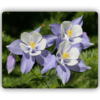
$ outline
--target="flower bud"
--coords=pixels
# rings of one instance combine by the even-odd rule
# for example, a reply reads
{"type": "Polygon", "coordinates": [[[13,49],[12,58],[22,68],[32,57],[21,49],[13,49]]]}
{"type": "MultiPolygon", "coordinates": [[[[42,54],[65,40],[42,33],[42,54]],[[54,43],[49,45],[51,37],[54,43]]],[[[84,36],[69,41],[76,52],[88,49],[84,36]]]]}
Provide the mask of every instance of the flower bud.
{"type": "Polygon", "coordinates": [[[15,55],[11,53],[10,54],[7,59],[7,64],[6,67],[9,75],[13,70],[14,70],[16,61],[16,55],[15,55]]]}

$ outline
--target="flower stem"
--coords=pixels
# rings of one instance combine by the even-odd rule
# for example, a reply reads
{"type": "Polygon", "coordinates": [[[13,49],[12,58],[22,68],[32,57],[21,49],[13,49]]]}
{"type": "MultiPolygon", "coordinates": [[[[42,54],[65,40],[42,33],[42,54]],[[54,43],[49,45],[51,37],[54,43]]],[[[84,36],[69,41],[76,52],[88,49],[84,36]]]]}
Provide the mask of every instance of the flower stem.
{"type": "Polygon", "coordinates": [[[41,79],[38,75],[31,70],[31,71],[37,78],[41,79]]]}
{"type": "Polygon", "coordinates": [[[52,52],[53,53],[56,49],[56,47],[55,47],[52,52]]]}
{"type": "MultiPolygon", "coordinates": [[[[35,76],[41,80],[43,78],[40,77],[35,73],[31,70],[31,71],[35,76]]],[[[47,84],[44,80],[43,82],[47,85],[47,84]]],[[[47,86],[48,88],[50,87],[48,86],[47,86]]]]}

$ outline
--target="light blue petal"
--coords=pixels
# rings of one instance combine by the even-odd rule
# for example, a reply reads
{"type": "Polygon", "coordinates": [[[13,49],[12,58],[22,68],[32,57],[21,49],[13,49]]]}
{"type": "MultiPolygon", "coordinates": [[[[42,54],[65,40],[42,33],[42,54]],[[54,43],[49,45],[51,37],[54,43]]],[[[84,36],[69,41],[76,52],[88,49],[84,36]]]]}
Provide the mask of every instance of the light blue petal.
{"type": "Polygon", "coordinates": [[[59,36],[61,33],[61,25],[57,23],[54,23],[49,25],[51,30],[54,35],[59,36]]]}
{"type": "Polygon", "coordinates": [[[82,36],[81,47],[82,45],[84,50],[85,49],[93,45],[93,43],[90,43],[90,39],[89,38],[85,32],[83,32],[82,36]]]}
{"type": "Polygon", "coordinates": [[[39,55],[35,56],[36,60],[39,64],[44,66],[48,60],[51,56],[51,54],[48,50],[44,50],[40,52],[42,53],[39,55]]]}
{"type": "Polygon", "coordinates": [[[46,39],[46,48],[51,46],[56,42],[57,36],[51,35],[45,35],[41,36],[45,39],[46,39]]]}
{"type": "Polygon", "coordinates": [[[57,63],[56,58],[53,54],[50,58],[50,60],[49,58],[46,64],[44,64],[44,68],[42,69],[41,73],[45,73],[49,70],[57,66],[57,63]]]}
{"type": "Polygon", "coordinates": [[[82,22],[83,14],[82,16],[71,21],[72,25],[73,26],[77,24],[81,26],[83,25],[83,20],[82,22]]]}
{"type": "Polygon", "coordinates": [[[41,27],[40,27],[35,30],[33,31],[37,32],[40,32],[41,27]]]}
{"type": "Polygon", "coordinates": [[[59,44],[63,41],[60,36],[59,36],[56,41],[56,48],[58,49],[59,48],[59,44]]]}
{"type": "Polygon", "coordinates": [[[85,36],[88,40],[89,42],[90,40],[86,32],[83,32],[82,35],[85,36]]]}
{"type": "Polygon", "coordinates": [[[81,42],[81,47],[82,45],[83,49],[86,49],[91,46],[95,44],[88,42],[81,42]]]}
{"type": "Polygon", "coordinates": [[[21,72],[24,74],[29,72],[32,68],[35,62],[35,60],[34,56],[30,56],[27,52],[27,54],[24,53],[21,61],[21,72]]]}
{"type": "Polygon", "coordinates": [[[70,66],[66,65],[67,67],[68,68],[73,71],[79,72],[83,72],[90,69],[90,67],[86,66],[86,64],[80,59],[78,59],[78,64],[74,65],[75,66],[70,66]]]}
{"type": "Polygon", "coordinates": [[[21,40],[20,39],[16,39],[18,40],[13,41],[10,45],[6,46],[12,53],[18,55],[22,55],[23,53],[23,51],[21,49],[19,43],[20,45],[21,40]]]}
{"type": "Polygon", "coordinates": [[[65,72],[63,68],[65,67],[61,65],[58,65],[56,68],[59,78],[62,80],[63,84],[67,83],[69,79],[71,74],[69,69],[66,67],[66,71],[65,72]]]}
{"type": "Polygon", "coordinates": [[[35,30],[29,33],[35,32],[38,32],[39,34],[41,27],[40,27],[35,30]]]}

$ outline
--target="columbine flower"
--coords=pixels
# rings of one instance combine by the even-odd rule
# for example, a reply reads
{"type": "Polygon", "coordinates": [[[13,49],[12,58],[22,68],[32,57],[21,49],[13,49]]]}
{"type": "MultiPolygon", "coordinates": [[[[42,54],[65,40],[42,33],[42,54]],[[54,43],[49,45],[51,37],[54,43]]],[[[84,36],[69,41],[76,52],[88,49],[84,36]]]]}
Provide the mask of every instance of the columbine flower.
{"type": "Polygon", "coordinates": [[[71,44],[73,44],[78,43],[82,41],[82,38],[78,37],[82,34],[82,29],[80,25],[74,25],[73,27],[70,21],[64,21],[63,23],[62,21],[61,28],[61,38],[67,40],[71,42],[71,44]]]}
{"type": "MultiPolygon", "coordinates": [[[[52,23],[54,24],[50,24],[51,31],[52,31],[54,35],[43,35],[43,38],[45,38],[47,43],[46,46],[46,47],[50,47],[51,46],[56,42],[56,48],[58,48],[60,43],[60,42],[64,41],[61,39],[61,25],[57,23],[52,23]]],[[[83,23],[82,18],[84,16],[82,16],[78,18],[73,20],[72,22],[71,20],[72,27],[77,24],[78,25],[82,26],[83,23]]],[[[75,40],[77,39],[74,39],[74,42],[77,41],[79,42],[79,39],[75,40]]],[[[73,41],[72,38],[71,41],[73,41]]],[[[76,31],[75,29],[75,31],[74,34],[76,31]]],[[[67,30],[66,29],[66,31],[67,31],[67,30]]],[[[73,31],[72,30],[72,32],[73,32],[73,31]]],[[[65,35],[65,37],[66,37],[66,36],[65,35]]],[[[80,41],[81,41],[81,40],[80,39],[80,41]]]]}
{"type": "Polygon", "coordinates": [[[7,62],[6,67],[9,75],[13,70],[14,70],[16,61],[16,55],[15,55],[11,53],[10,54],[7,59],[7,62]]]}
{"type": "Polygon", "coordinates": [[[82,34],[82,30],[81,27],[83,24],[82,17],[84,16],[82,16],[78,18],[73,20],[74,21],[68,22],[70,21],[64,21],[61,25],[57,23],[50,24],[50,27],[52,32],[56,37],[57,35],[56,41],[56,45],[55,50],[57,48],[58,49],[60,43],[65,40],[69,40],[72,44],[72,45],[78,43],[80,43],[77,45],[80,45],[81,49],[85,49],[91,46],[92,45],[94,44],[90,43],[89,37],[88,40],[86,37],[88,36],[84,35],[84,31],[82,34]],[[73,30],[74,27],[75,30],[73,30]]]}
{"type": "Polygon", "coordinates": [[[41,34],[37,32],[33,32],[30,34],[26,32],[25,32],[21,34],[21,41],[23,42],[20,42],[20,46],[24,53],[28,53],[33,56],[40,55],[41,54],[41,50],[44,50],[46,46],[46,39],[42,39],[42,38],[41,34]]]}
{"type": "Polygon", "coordinates": [[[49,69],[56,68],[56,70],[60,79],[61,79],[64,85],[67,81],[68,83],[68,81],[70,77],[70,73],[71,75],[70,70],[81,72],[82,72],[86,70],[90,69],[90,67],[86,66],[84,62],[80,59],[78,58],[80,53],[80,52],[77,47],[74,46],[73,48],[70,44],[70,42],[66,41],[64,41],[60,43],[59,48],[57,52],[56,57],[53,55],[51,57],[47,63],[46,63],[44,68],[43,68],[41,72],[44,73],[46,73],[49,69]],[[58,66],[57,64],[58,62],[58,66]]]}
{"type": "Polygon", "coordinates": [[[39,32],[40,30],[40,28],[38,28],[38,29],[30,33],[25,32],[21,34],[21,40],[19,39],[14,41],[9,45],[7,47],[12,53],[18,55],[22,55],[21,68],[22,73],[26,73],[30,71],[32,68],[35,62],[35,59],[39,64],[44,65],[51,55],[49,51],[45,50],[44,50],[46,46],[46,40],[44,39],[43,38],[39,32]]]}
{"type": "MultiPolygon", "coordinates": [[[[10,44],[11,45],[5,46],[14,54],[19,55],[23,55],[23,53],[22,48],[21,50],[19,43],[20,45],[21,41],[22,40],[18,39],[14,41],[10,44]]],[[[40,27],[34,31],[32,32],[39,32],[41,27],[40,27]]],[[[30,32],[30,34],[31,34],[31,33],[30,32]]]]}
{"type": "Polygon", "coordinates": [[[64,41],[60,43],[58,51],[56,55],[58,63],[62,64],[64,67],[65,65],[66,64],[70,66],[77,64],[79,62],[75,59],[78,59],[80,53],[78,49],[79,48],[73,47],[71,49],[71,45],[69,41],[64,41]]]}
{"type": "Polygon", "coordinates": [[[70,41],[72,43],[77,43],[81,41],[82,39],[79,37],[77,36],[80,36],[82,33],[82,28],[81,27],[83,23],[82,18],[84,16],[82,16],[78,18],[73,20],[74,21],[69,22],[71,21],[64,21],[61,25],[57,23],[50,24],[50,27],[52,32],[56,37],[57,35],[56,44],[56,48],[58,48],[60,43],[64,40],[65,40],[65,39],[70,41]]]}

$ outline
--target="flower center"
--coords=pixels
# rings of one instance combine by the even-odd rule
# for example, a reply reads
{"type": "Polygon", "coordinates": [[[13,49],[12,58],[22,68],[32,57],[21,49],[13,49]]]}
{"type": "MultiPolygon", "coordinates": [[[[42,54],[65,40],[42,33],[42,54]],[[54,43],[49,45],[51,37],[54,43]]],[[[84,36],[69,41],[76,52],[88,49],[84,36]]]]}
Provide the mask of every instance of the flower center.
{"type": "Polygon", "coordinates": [[[29,45],[30,45],[32,49],[34,49],[36,45],[37,44],[32,41],[29,41],[29,45]]]}
{"type": "Polygon", "coordinates": [[[67,31],[66,32],[68,36],[72,36],[73,31],[69,30],[67,31]]]}
{"type": "Polygon", "coordinates": [[[69,59],[69,55],[67,51],[67,53],[64,51],[63,50],[62,58],[66,58],[69,59]]]}

